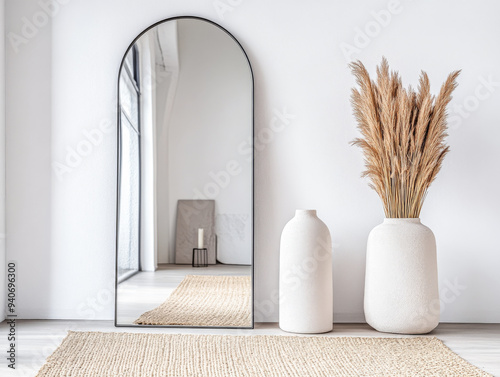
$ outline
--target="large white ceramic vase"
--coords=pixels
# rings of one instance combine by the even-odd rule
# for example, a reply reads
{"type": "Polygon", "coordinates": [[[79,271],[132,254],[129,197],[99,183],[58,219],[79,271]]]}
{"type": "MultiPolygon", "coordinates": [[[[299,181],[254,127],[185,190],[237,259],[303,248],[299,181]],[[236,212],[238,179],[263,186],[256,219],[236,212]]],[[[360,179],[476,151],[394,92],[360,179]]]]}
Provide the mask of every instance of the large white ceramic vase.
{"type": "Polygon", "coordinates": [[[419,218],[386,218],[383,223],[373,229],[368,237],[365,284],[364,310],[367,323],[378,331],[405,334],[423,334],[432,331],[439,323],[440,308],[435,238],[433,232],[421,223],[419,218]]]}
{"type": "Polygon", "coordinates": [[[317,217],[316,210],[297,210],[294,218],[287,223],[282,233],[280,247],[279,314],[279,325],[282,330],[295,333],[323,333],[333,330],[333,289],[332,266],[332,246],[330,233],[327,226],[317,217]]]}

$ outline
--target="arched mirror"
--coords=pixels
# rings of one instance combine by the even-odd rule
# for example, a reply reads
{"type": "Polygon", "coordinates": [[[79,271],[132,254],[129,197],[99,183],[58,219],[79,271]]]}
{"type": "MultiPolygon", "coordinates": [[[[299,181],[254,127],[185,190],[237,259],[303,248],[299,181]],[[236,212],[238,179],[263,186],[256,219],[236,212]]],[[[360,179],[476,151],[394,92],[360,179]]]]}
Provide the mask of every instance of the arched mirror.
{"type": "Polygon", "coordinates": [[[118,188],[115,325],[120,326],[179,326],[252,328],[253,324],[253,78],[247,55],[234,37],[215,23],[197,17],[176,17],[153,25],[136,38],[124,55],[118,78],[118,188]]]}

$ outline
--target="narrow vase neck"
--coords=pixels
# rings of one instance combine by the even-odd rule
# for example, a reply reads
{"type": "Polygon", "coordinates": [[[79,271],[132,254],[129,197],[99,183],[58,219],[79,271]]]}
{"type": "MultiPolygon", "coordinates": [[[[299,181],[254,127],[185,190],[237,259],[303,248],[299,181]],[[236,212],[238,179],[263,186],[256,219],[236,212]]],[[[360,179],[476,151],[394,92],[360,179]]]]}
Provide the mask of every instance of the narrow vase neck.
{"type": "Polygon", "coordinates": [[[411,223],[419,224],[421,223],[420,218],[385,218],[383,223],[386,224],[392,224],[411,223]]]}
{"type": "Polygon", "coordinates": [[[308,217],[312,216],[316,217],[317,215],[317,211],[315,210],[309,210],[301,209],[297,209],[295,212],[295,216],[298,217],[308,217]]]}

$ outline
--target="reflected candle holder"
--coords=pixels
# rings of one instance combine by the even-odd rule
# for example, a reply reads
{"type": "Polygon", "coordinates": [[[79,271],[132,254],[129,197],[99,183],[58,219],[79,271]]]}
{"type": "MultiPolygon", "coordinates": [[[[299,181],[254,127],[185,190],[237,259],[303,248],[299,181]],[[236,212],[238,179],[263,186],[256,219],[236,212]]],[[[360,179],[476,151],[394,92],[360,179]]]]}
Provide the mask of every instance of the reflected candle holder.
{"type": "Polygon", "coordinates": [[[192,263],[192,267],[208,267],[208,257],[207,248],[193,248],[192,263]]]}

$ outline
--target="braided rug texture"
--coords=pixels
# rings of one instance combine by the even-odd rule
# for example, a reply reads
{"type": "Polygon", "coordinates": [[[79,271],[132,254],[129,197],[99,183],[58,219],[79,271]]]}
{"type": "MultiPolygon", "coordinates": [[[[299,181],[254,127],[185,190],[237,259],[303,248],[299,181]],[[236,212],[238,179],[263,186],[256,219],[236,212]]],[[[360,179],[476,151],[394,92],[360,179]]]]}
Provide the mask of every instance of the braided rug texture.
{"type": "Polygon", "coordinates": [[[251,276],[220,276],[198,275],[187,275],[164,303],[156,308],[141,315],[134,323],[145,325],[176,325],[197,326],[250,327],[252,323],[252,297],[251,276]]]}
{"type": "Polygon", "coordinates": [[[439,339],[431,337],[399,338],[374,338],[319,336],[279,336],[257,335],[250,336],[125,333],[70,332],[59,347],[47,360],[36,377],[62,376],[83,377],[141,377],[188,376],[211,377],[262,377],[266,376],[285,377],[388,376],[461,376],[491,376],[461,358],[445,346],[439,339]]]}

